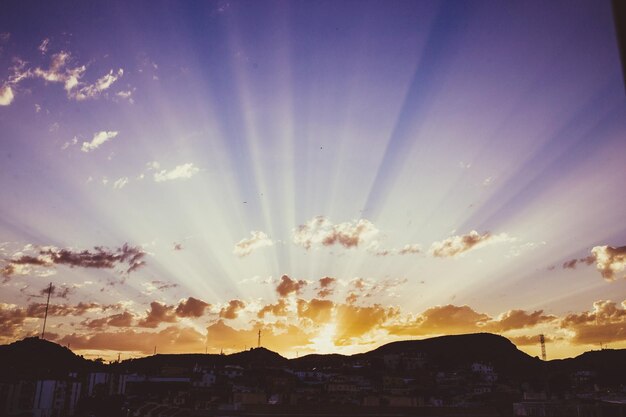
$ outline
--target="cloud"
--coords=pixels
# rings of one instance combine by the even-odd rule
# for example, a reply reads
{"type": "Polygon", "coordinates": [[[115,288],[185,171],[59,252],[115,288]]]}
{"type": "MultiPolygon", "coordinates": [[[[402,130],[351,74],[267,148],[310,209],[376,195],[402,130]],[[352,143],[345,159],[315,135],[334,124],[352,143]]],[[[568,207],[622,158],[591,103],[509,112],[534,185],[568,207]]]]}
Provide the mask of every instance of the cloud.
{"type": "Polygon", "coordinates": [[[0,106],[7,106],[11,104],[14,98],[14,94],[12,89],[10,85],[5,85],[1,87],[0,88],[0,106]]]}
{"type": "Polygon", "coordinates": [[[186,179],[190,178],[199,172],[199,168],[195,167],[193,163],[188,163],[176,166],[174,169],[168,171],[164,170],[154,173],[153,179],[157,182],[171,181],[178,179],[186,179]]]}
{"type": "Polygon", "coordinates": [[[298,317],[312,320],[317,325],[329,322],[331,320],[334,304],[331,300],[323,300],[315,298],[309,301],[301,299],[297,299],[297,309],[298,317]]]}
{"type": "Polygon", "coordinates": [[[557,318],[556,316],[543,314],[543,310],[538,310],[531,313],[521,310],[510,310],[504,313],[503,313],[495,320],[485,323],[483,329],[492,332],[505,332],[511,330],[519,329],[536,326],[538,324],[554,322],[557,318]]]}
{"type": "Polygon", "coordinates": [[[387,327],[389,334],[407,336],[449,334],[469,333],[481,331],[479,325],[487,322],[491,319],[488,315],[477,312],[468,306],[444,305],[446,306],[436,306],[428,309],[410,321],[404,323],[394,324],[387,327]]]}
{"type": "Polygon", "coordinates": [[[399,310],[391,307],[387,308],[377,304],[370,306],[362,307],[346,304],[336,305],[336,327],[335,344],[342,346],[354,343],[354,339],[360,337],[373,330],[381,327],[387,321],[399,315],[399,310]]]}
{"type": "Polygon", "coordinates": [[[619,307],[616,303],[609,300],[601,300],[593,303],[593,310],[577,314],[570,314],[563,318],[560,323],[560,327],[572,331],[573,335],[571,342],[577,344],[595,344],[626,341],[626,300],[623,301],[619,307]]]}
{"type": "Polygon", "coordinates": [[[318,216],[297,227],[293,232],[293,240],[295,244],[303,247],[307,250],[314,246],[329,246],[338,245],[348,248],[356,247],[364,243],[375,244],[374,238],[379,232],[377,228],[369,221],[365,219],[360,219],[338,224],[334,224],[322,216],[318,216]]]}
{"type": "Polygon", "coordinates": [[[234,300],[230,300],[228,306],[221,309],[219,313],[219,318],[232,319],[237,319],[239,311],[245,308],[245,303],[239,300],[234,300]]]}
{"type": "Polygon", "coordinates": [[[413,254],[417,254],[421,253],[421,248],[419,244],[406,244],[402,249],[398,250],[398,254],[402,255],[413,254]]]}
{"type": "Polygon", "coordinates": [[[274,242],[263,232],[259,231],[251,231],[251,238],[245,238],[239,241],[235,246],[233,250],[234,254],[240,257],[244,257],[248,255],[253,251],[260,248],[264,247],[273,246],[274,242]]]}
{"type": "Polygon", "coordinates": [[[597,246],[592,249],[592,254],[595,258],[596,268],[601,274],[604,279],[608,281],[612,281],[616,279],[618,274],[626,269],[626,246],[618,247],[617,248],[609,246],[597,246]]]}
{"type": "MultiPolygon", "coordinates": [[[[520,336],[507,336],[507,338],[517,346],[533,346],[533,345],[537,346],[540,342],[539,335],[534,335],[530,336],[526,335],[520,336]]],[[[555,339],[549,336],[545,336],[545,342],[551,342],[555,339]]]]}
{"type": "Polygon", "coordinates": [[[222,319],[210,325],[207,329],[207,340],[210,348],[216,351],[223,349],[228,352],[241,351],[246,347],[257,346],[258,331],[261,330],[261,345],[267,348],[278,352],[297,349],[300,347],[310,344],[311,340],[310,335],[298,326],[279,323],[272,324],[252,323],[251,328],[245,329],[236,329],[225,324],[222,319]]]}
{"type": "Polygon", "coordinates": [[[49,38],[45,38],[38,47],[38,50],[43,54],[45,54],[47,52],[50,41],[50,39],[49,38]]]}
{"type": "Polygon", "coordinates": [[[263,318],[270,313],[276,317],[286,316],[288,313],[289,304],[288,306],[286,299],[280,298],[276,304],[271,304],[263,306],[258,312],[257,315],[259,318],[263,318]]]}
{"type": "Polygon", "coordinates": [[[88,152],[92,151],[96,149],[106,142],[113,138],[117,136],[119,132],[115,131],[101,131],[96,133],[95,133],[91,141],[92,142],[83,142],[81,149],[84,152],[88,152]]]}
{"type": "Polygon", "coordinates": [[[303,280],[299,280],[297,281],[292,279],[286,275],[283,275],[279,284],[276,288],[277,293],[282,297],[285,297],[292,293],[299,293],[303,287],[307,285],[307,282],[303,280]]]}
{"type": "Polygon", "coordinates": [[[88,320],[82,323],[87,327],[94,329],[102,329],[108,326],[115,327],[131,327],[134,316],[133,314],[127,311],[122,312],[124,313],[114,314],[104,318],[88,320]]]}
{"type": "Polygon", "coordinates": [[[72,97],[79,101],[98,97],[101,93],[111,87],[111,85],[117,81],[123,74],[123,69],[119,69],[115,74],[111,69],[109,73],[100,78],[93,84],[82,87],[74,93],[72,97]]]}
{"type": "Polygon", "coordinates": [[[178,317],[189,317],[196,318],[201,317],[204,313],[206,309],[210,307],[210,304],[198,299],[189,296],[186,300],[182,300],[178,305],[175,312],[178,317]]]}
{"type": "Polygon", "coordinates": [[[146,253],[139,247],[135,247],[125,244],[121,247],[113,250],[103,247],[95,247],[93,251],[85,250],[81,251],[77,251],[70,249],[49,248],[40,249],[37,255],[26,255],[22,254],[12,259],[6,260],[6,264],[2,269],[2,274],[6,279],[13,275],[22,275],[31,273],[30,269],[23,267],[36,266],[48,268],[58,265],[65,265],[71,267],[76,267],[102,269],[110,269],[125,264],[126,266],[126,274],[132,272],[145,265],[144,257],[146,253]]]}
{"type": "Polygon", "coordinates": [[[565,269],[575,269],[578,263],[583,263],[587,265],[590,265],[595,262],[595,256],[589,256],[585,258],[575,259],[574,259],[564,262],[562,266],[564,270],[565,269]]]}
{"type": "Polygon", "coordinates": [[[467,234],[452,236],[442,241],[431,243],[430,252],[434,257],[453,257],[455,256],[473,249],[493,243],[513,240],[507,234],[503,233],[497,235],[493,235],[489,232],[486,232],[481,235],[477,231],[473,230],[467,234]]]}
{"type": "Polygon", "coordinates": [[[176,313],[174,307],[163,304],[157,301],[153,301],[150,305],[150,309],[146,313],[146,317],[140,320],[137,324],[138,327],[143,327],[154,328],[158,327],[162,323],[172,323],[177,321],[176,313]]]}
{"type": "Polygon", "coordinates": [[[334,287],[336,283],[336,279],[331,277],[324,277],[319,280],[318,297],[323,298],[327,297],[333,294],[335,289],[334,287]]]}
{"type": "Polygon", "coordinates": [[[127,330],[120,332],[98,332],[88,335],[74,333],[62,337],[56,342],[62,345],[71,345],[73,350],[81,350],[85,349],[96,350],[109,350],[117,352],[131,351],[146,354],[151,354],[156,345],[158,353],[204,352],[205,337],[194,329],[189,327],[170,326],[158,332],[127,330]]]}
{"type": "Polygon", "coordinates": [[[122,188],[129,183],[129,181],[128,177],[122,177],[120,178],[114,182],[113,187],[115,189],[120,189],[122,188]]]}

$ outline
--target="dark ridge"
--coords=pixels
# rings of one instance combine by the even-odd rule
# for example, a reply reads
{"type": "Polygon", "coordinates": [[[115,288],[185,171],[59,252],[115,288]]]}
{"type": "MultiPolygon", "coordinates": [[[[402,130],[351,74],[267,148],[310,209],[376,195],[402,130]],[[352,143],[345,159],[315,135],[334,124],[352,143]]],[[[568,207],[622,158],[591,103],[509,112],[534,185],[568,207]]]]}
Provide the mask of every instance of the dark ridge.
{"type": "Polygon", "coordinates": [[[258,367],[262,366],[267,367],[280,367],[288,364],[289,360],[277,353],[262,347],[260,347],[232,354],[227,356],[227,363],[250,367],[258,367]]]}
{"type": "Polygon", "coordinates": [[[298,358],[291,359],[290,363],[293,367],[303,369],[308,369],[328,367],[335,368],[339,367],[347,361],[351,361],[351,356],[336,354],[309,354],[298,358]]]}
{"type": "Polygon", "coordinates": [[[101,364],[88,360],[76,355],[69,349],[55,343],[35,337],[30,337],[7,345],[0,345],[0,378],[7,379],[12,379],[16,377],[28,378],[36,376],[66,376],[69,370],[97,369],[101,364]]]}

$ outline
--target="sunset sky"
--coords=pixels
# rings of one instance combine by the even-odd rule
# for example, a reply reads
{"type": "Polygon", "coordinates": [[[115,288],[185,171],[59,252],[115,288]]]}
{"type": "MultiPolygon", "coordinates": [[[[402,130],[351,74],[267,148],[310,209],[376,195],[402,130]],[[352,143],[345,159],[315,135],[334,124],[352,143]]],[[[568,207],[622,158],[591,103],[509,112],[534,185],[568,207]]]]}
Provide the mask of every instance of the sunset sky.
{"type": "Polygon", "coordinates": [[[394,340],[479,332],[501,333],[530,355],[540,355],[539,334],[546,334],[548,358],[570,357],[591,349],[626,347],[626,100],[609,1],[485,2],[332,1],[44,2],[11,0],[3,3],[0,25],[0,344],[41,333],[48,284],[54,284],[45,337],[88,357],[125,358],[172,352],[234,352],[257,345],[257,330],[262,329],[262,345],[287,357],[312,353],[359,353],[394,340]]]}

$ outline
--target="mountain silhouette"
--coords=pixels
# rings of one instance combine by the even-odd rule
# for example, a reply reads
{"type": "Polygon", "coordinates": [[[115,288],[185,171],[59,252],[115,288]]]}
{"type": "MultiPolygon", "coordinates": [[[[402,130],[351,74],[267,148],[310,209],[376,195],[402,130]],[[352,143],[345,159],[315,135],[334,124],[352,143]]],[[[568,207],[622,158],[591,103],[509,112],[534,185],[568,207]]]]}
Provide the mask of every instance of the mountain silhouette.
{"type": "Polygon", "coordinates": [[[578,357],[544,362],[521,351],[511,342],[504,337],[487,333],[444,336],[420,340],[399,341],[386,344],[369,352],[352,355],[326,354],[311,354],[290,360],[266,348],[254,348],[229,355],[213,354],[159,354],[106,365],[77,356],[69,349],[52,342],[33,337],[5,345],[0,345],[0,367],[4,378],[36,376],[64,376],[69,371],[94,370],[109,366],[113,370],[151,374],[161,372],[164,368],[177,369],[184,372],[198,366],[208,367],[234,365],[249,368],[272,368],[289,367],[293,369],[300,369],[353,367],[363,363],[382,364],[387,356],[408,357],[423,356],[430,367],[445,370],[461,369],[476,362],[491,364],[500,375],[516,378],[538,376],[544,372],[565,374],[580,370],[590,370],[609,380],[619,380],[626,372],[626,349],[593,351],[584,353],[578,357]]]}

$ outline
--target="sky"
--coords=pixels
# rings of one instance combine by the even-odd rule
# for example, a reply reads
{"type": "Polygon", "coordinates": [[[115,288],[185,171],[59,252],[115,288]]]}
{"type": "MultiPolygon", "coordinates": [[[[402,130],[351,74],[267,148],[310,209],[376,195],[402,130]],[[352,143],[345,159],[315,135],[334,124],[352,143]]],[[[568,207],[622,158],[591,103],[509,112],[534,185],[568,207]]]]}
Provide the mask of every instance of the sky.
{"type": "Polygon", "coordinates": [[[312,352],[356,354],[392,341],[487,331],[505,336],[531,356],[540,356],[539,334],[545,334],[548,359],[574,356],[591,349],[626,347],[626,103],[610,1],[495,2],[293,1],[141,1],[45,2],[9,0],[1,5],[0,25],[0,344],[41,334],[48,287],[52,283],[45,337],[90,358],[130,358],[160,353],[235,352],[255,346],[261,330],[261,345],[290,358],[312,352]]]}

